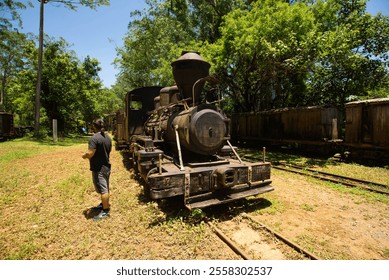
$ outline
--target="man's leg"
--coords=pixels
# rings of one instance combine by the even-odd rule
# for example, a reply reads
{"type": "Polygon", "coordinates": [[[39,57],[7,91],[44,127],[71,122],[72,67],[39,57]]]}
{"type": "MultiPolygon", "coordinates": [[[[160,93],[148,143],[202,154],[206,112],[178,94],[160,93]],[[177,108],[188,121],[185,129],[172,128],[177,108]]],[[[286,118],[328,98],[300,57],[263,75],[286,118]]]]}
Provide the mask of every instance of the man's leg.
{"type": "Polygon", "coordinates": [[[109,201],[109,192],[105,192],[107,193],[101,194],[102,205],[104,210],[109,210],[110,206],[109,201]]]}
{"type": "Polygon", "coordinates": [[[95,221],[103,219],[110,216],[109,211],[110,211],[109,196],[110,198],[109,191],[109,183],[110,171],[109,169],[107,170],[102,170],[98,175],[98,184],[101,196],[102,205],[102,209],[100,213],[96,216],[94,218],[95,221]]]}

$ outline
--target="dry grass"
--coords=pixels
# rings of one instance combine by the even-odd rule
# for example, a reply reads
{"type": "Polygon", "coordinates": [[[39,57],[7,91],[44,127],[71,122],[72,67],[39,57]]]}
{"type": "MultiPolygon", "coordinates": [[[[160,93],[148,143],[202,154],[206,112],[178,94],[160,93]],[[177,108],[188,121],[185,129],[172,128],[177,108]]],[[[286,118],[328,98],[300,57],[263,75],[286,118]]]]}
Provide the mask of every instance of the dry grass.
{"type": "Polygon", "coordinates": [[[132,173],[124,168],[122,155],[117,151],[112,152],[111,202],[112,207],[110,219],[95,223],[88,208],[99,203],[99,198],[93,188],[88,163],[80,157],[87,147],[86,138],[80,141],[67,141],[54,145],[49,142],[38,142],[23,140],[0,143],[0,216],[0,259],[233,259],[238,257],[228,252],[204,224],[190,221],[191,214],[183,210],[179,213],[169,213],[162,211],[157,203],[144,201],[141,185],[132,178],[132,173]],[[203,250],[204,246],[210,249],[203,250]]]}
{"type": "MultiPolygon", "coordinates": [[[[389,187],[389,166],[376,166],[371,161],[371,165],[364,164],[360,164],[353,162],[344,162],[334,158],[317,158],[307,157],[296,154],[287,154],[276,152],[267,152],[267,159],[274,163],[279,163],[277,162],[288,164],[299,165],[304,167],[335,174],[338,175],[353,177],[358,179],[375,182],[381,184],[385,184],[389,187]]],[[[260,160],[262,159],[262,153],[254,149],[246,149],[241,150],[246,156],[260,160]]]]}
{"type": "MultiPolygon", "coordinates": [[[[145,201],[142,192],[142,186],[133,178],[133,174],[125,168],[122,155],[116,151],[112,152],[111,203],[111,218],[100,222],[94,222],[88,209],[100,202],[93,188],[88,163],[80,157],[87,147],[86,139],[62,140],[58,143],[29,141],[24,138],[0,144],[0,242],[0,259],[135,259],[140,260],[163,259],[240,259],[228,247],[221,242],[201,220],[205,214],[212,219],[229,220],[244,212],[257,215],[279,231],[326,259],[388,259],[388,198],[369,198],[365,192],[361,194],[329,187],[319,182],[276,170],[272,171],[274,192],[211,210],[189,212],[165,201],[158,203],[145,201]]],[[[350,171],[360,174],[376,169],[354,165],[350,171]]],[[[382,178],[388,176],[384,167],[372,176],[382,178]]],[[[340,165],[326,163],[332,168],[340,165]]],[[[327,164],[316,164],[324,169],[327,164]]]]}

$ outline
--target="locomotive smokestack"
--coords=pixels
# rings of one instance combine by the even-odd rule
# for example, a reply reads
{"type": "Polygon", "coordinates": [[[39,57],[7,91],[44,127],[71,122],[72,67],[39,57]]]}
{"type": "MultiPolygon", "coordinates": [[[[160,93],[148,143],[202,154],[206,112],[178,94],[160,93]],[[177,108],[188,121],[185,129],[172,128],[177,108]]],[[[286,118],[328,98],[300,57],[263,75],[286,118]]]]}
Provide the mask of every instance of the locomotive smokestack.
{"type": "Polygon", "coordinates": [[[194,94],[193,91],[193,86],[199,79],[207,77],[209,73],[210,64],[203,59],[197,52],[186,52],[184,51],[180,57],[176,61],[172,62],[173,75],[179,89],[184,99],[187,98],[193,98],[192,103],[198,102],[200,94],[203,88],[205,82],[203,81],[198,82],[195,87],[194,94]]]}

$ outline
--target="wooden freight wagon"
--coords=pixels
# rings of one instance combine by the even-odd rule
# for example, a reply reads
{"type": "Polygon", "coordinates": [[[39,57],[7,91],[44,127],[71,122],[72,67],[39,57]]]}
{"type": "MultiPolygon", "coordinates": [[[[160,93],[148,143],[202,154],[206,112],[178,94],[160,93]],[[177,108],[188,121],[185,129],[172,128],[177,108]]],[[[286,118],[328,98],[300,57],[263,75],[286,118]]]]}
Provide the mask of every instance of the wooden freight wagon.
{"type": "Polygon", "coordinates": [[[8,113],[4,112],[0,112],[0,141],[1,141],[13,138],[15,137],[14,122],[13,118],[13,114],[8,113]]]}
{"type": "Polygon", "coordinates": [[[125,115],[124,110],[118,110],[116,113],[115,120],[115,124],[113,130],[113,137],[115,142],[115,146],[116,150],[120,150],[128,148],[127,138],[126,134],[125,123],[125,115]]]}
{"type": "Polygon", "coordinates": [[[380,147],[389,147],[389,98],[383,98],[381,99],[376,99],[354,102],[350,102],[345,105],[346,115],[346,129],[345,142],[352,144],[363,143],[368,145],[372,145],[380,147]]]}
{"type": "Polygon", "coordinates": [[[112,114],[110,114],[105,116],[104,118],[104,122],[105,130],[113,132],[114,129],[116,124],[115,125],[116,119],[116,113],[112,114]]]}
{"type": "Polygon", "coordinates": [[[336,108],[330,107],[322,107],[316,106],[314,107],[290,108],[270,110],[257,113],[248,113],[236,114],[232,116],[232,132],[235,139],[239,139],[245,141],[249,141],[256,140],[270,142],[273,144],[292,143],[300,143],[323,142],[338,139],[338,130],[340,118],[340,113],[336,108]]]}

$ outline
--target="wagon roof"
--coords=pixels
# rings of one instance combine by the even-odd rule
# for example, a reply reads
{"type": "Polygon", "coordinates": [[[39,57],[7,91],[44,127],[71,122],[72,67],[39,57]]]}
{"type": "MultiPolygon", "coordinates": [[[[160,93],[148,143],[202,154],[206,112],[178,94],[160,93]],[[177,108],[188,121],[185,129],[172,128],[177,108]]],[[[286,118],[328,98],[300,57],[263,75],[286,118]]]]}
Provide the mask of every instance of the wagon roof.
{"type": "Polygon", "coordinates": [[[11,115],[13,114],[8,112],[2,111],[0,109],[0,114],[3,115],[11,115]]]}
{"type": "Polygon", "coordinates": [[[236,113],[234,114],[238,114],[245,115],[243,114],[250,115],[261,114],[276,113],[280,112],[297,111],[304,111],[315,110],[330,109],[334,109],[336,108],[332,106],[328,106],[316,105],[318,106],[314,106],[296,107],[289,107],[273,109],[257,112],[252,112],[236,113]]]}
{"type": "Polygon", "coordinates": [[[349,102],[345,104],[346,107],[359,105],[364,104],[389,104],[389,98],[378,98],[376,99],[370,99],[366,100],[358,101],[349,102]]]}

